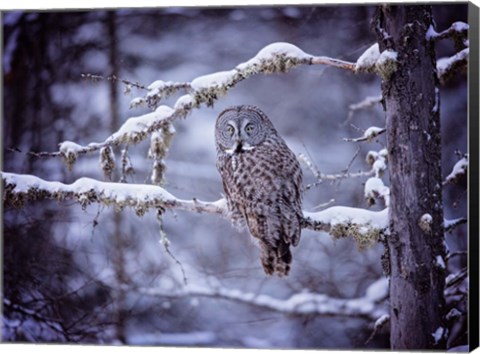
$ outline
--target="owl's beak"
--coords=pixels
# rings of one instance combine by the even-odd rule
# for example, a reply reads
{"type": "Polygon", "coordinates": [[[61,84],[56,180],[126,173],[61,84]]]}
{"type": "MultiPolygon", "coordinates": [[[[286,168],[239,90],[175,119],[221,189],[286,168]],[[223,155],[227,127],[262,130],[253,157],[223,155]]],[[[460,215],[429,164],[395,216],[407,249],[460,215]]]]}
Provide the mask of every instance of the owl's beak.
{"type": "Polygon", "coordinates": [[[237,139],[236,142],[235,148],[233,149],[234,151],[234,153],[239,153],[243,152],[243,144],[241,139],[237,139]]]}
{"type": "Polygon", "coordinates": [[[239,140],[236,140],[236,144],[233,150],[233,153],[242,153],[253,149],[254,147],[249,144],[245,142],[241,139],[237,139],[239,140]]]}

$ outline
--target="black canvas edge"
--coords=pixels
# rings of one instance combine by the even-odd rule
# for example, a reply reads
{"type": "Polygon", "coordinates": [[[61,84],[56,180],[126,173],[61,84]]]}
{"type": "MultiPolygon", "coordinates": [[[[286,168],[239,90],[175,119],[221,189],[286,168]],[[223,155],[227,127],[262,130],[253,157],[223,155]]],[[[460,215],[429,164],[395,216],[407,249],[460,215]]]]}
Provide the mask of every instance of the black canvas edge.
{"type": "Polygon", "coordinates": [[[469,333],[469,350],[472,351],[479,346],[479,260],[480,253],[479,246],[479,101],[479,7],[470,1],[468,14],[469,32],[469,64],[468,68],[469,102],[469,169],[469,206],[468,210],[469,236],[469,333]]]}

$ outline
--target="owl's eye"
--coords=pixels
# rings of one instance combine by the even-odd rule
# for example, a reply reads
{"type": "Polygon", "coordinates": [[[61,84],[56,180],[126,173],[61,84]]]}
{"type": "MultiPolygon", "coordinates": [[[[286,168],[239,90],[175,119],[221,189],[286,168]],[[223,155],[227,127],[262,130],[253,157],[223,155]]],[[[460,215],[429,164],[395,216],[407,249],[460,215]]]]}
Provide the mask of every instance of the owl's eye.
{"type": "Polygon", "coordinates": [[[251,133],[253,132],[254,128],[255,127],[251,124],[247,124],[245,128],[245,131],[250,134],[251,133]]]}
{"type": "Polygon", "coordinates": [[[233,126],[232,125],[228,125],[227,128],[227,133],[230,135],[228,136],[233,136],[234,130],[233,126]]]}

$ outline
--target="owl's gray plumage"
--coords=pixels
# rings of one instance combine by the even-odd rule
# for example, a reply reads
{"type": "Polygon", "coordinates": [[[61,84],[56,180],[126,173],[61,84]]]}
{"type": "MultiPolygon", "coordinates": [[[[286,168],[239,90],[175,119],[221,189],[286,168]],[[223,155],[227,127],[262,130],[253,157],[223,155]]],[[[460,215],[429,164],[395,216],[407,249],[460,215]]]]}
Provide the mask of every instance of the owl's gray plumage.
{"type": "Polygon", "coordinates": [[[290,247],[298,244],[301,232],[302,210],[301,206],[302,200],[301,190],[302,180],[302,172],[296,157],[276,131],[268,117],[259,108],[252,106],[235,106],[222,111],[216,121],[215,136],[217,152],[217,167],[220,172],[231,218],[235,224],[246,224],[252,236],[257,240],[261,251],[260,258],[266,274],[288,275],[292,258],[290,247]]]}

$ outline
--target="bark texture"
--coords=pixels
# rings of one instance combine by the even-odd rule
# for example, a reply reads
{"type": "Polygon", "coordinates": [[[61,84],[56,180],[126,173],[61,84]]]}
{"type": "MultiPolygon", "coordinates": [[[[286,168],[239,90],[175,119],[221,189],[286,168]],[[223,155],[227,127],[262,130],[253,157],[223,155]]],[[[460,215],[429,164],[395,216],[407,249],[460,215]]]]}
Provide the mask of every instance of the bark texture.
{"type": "Polygon", "coordinates": [[[390,234],[388,242],[390,255],[391,349],[422,349],[445,348],[443,336],[444,299],[443,295],[445,274],[441,266],[445,253],[444,245],[441,179],[441,145],[438,82],[433,44],[427,40],[426,33],[432,22],[431,8],[427,6],[392,6],[384,5],[378,7],[373,22],[381,52],[388,49],[397,53],[396,62],[388,62],[390,75],[382,81],[382,88],[386,118],[391,201],[390,206],[390,234]]]}

